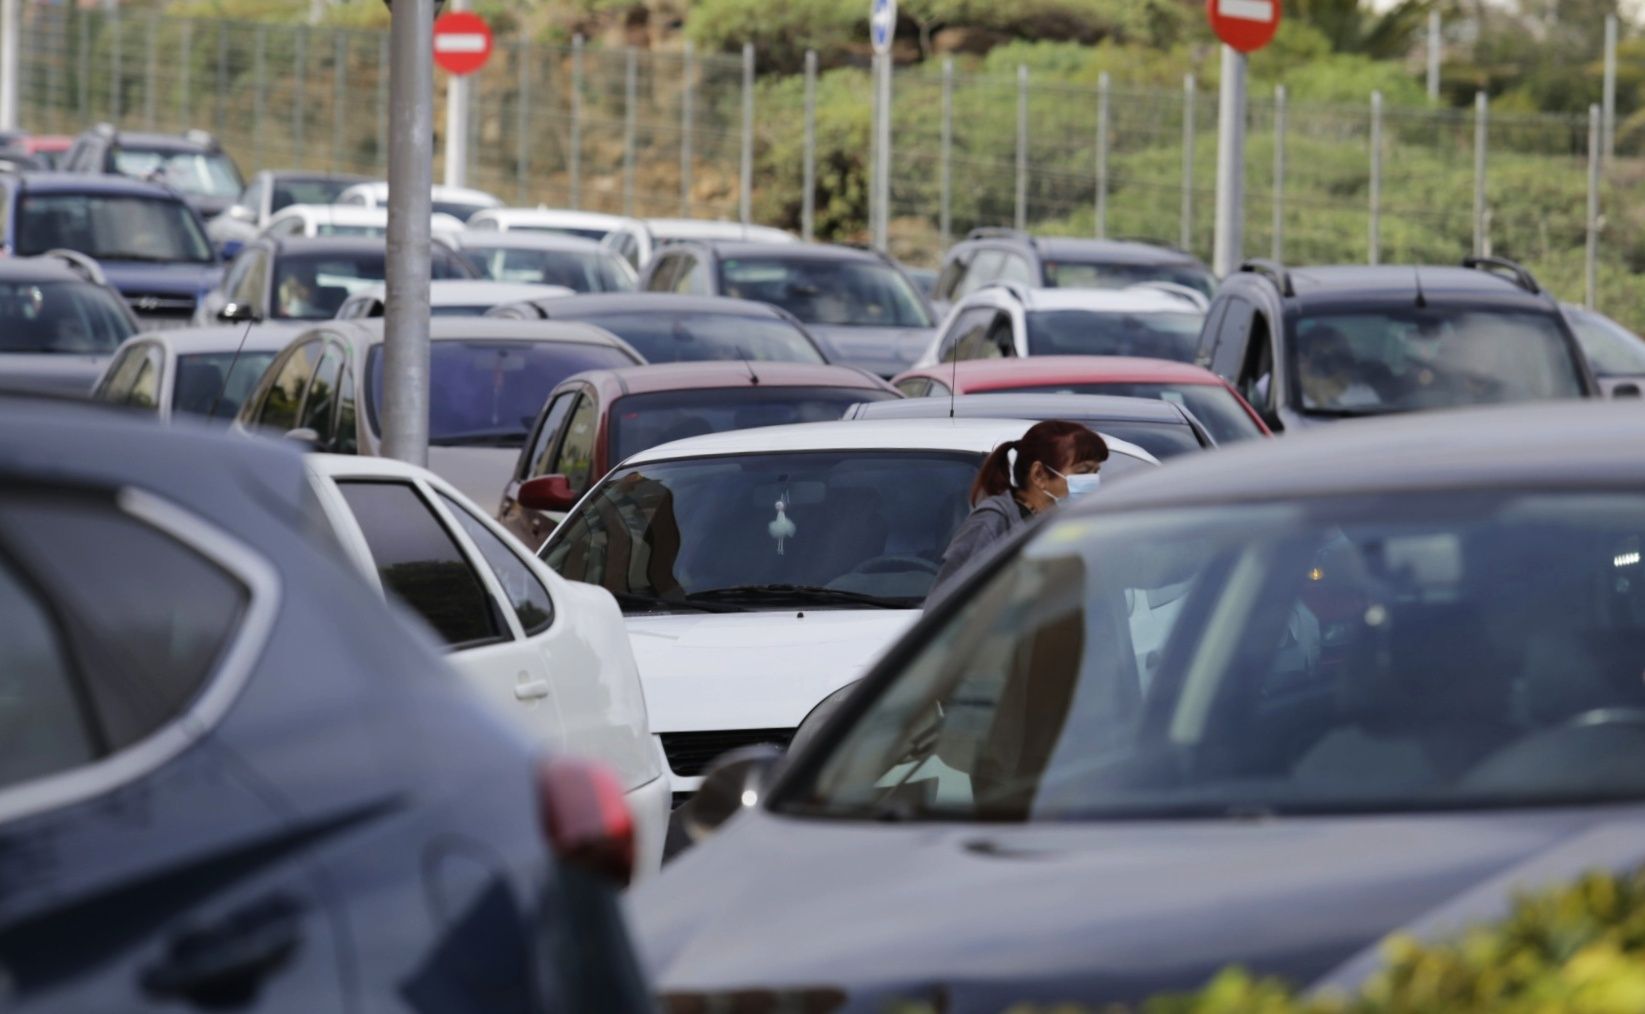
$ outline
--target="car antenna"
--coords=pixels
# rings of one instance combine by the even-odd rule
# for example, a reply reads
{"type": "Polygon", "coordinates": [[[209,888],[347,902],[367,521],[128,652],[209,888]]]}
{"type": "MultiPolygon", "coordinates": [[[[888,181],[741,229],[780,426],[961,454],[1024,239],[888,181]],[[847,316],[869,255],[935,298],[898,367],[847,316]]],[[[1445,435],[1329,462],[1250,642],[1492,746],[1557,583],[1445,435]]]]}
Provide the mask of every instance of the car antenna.
{"type": "Polygon", "coordinates": [[[1415,278],[1416,288],[1416,293],[1415,306],[1420,309],[1426,308],[1427,304],[1420,277],[1420,268],[1413,267],[1413,273],[1415,278]]]}
{"type": "Polygon", "coordinates": [[[213,419],[232,376],[233,371],[240,357],[251,330],[255,323],[255,319],[248,319],[243,334],[231,360],[228,368],[224,373],[222,381],[206,416],[208,420],[213,419]]]}
{"type": "Polygon", "coordinates": [[[956,414],[957,380],[958,348],[957,341],[952,348],[952,359],[949,418],[954,419],[956,414]]]}
{"type": "Polygon", "coordinates": [[[745,350],[740,346],[738,346],[739,360],[745,368],[749,375],[752,386],[757,386],[761,383],[761,379],[750,363],[745,350]]]}

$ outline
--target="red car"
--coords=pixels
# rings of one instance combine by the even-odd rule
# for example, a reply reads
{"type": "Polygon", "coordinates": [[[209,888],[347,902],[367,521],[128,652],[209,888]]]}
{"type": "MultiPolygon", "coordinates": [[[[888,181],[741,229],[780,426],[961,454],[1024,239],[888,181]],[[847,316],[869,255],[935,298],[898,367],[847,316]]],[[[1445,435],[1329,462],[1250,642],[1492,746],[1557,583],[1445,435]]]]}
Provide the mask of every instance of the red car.
{"type": "Polygon", "coordinates": [[[894,378],[892,384],[907,397],[948,396],[951,390],[959,394],[1022,392],[1059,392],[1156,398],[1176,404],[1192,413],[1219,445],[1270,435],[1269,428],[1245,400],[1220,377],[1201,367],[1179,362],[1140,358],[1084,356],[1029,357],[967,360],[907,371],[894,378]]]}
{"type": "Polygon", "coordinates": [[[840,419],[847,408],[859,402],[898,398],[896,390],[879,378],[853,367],[789,362],[708,361],[658,364],[583,372],[563,380],[549,395],[505,489],[497,518],[528,545],[537,546],[589,487],[625,458],[650,447],[691,436],[771,425],[840,419]]]}

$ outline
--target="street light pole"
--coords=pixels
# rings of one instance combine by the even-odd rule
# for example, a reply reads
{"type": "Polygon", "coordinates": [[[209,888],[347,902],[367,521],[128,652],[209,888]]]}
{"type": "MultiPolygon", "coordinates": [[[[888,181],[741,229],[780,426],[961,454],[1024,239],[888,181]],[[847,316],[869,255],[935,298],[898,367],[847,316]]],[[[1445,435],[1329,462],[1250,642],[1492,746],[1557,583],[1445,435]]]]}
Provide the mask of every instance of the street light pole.
{"type": "Polygon", "coordinates": [[[1219,103],[1218,166],[1216,188],[1213,270],[1219,277],[1227,276],[1237,268],[1243,256],[1245,122],[1246,104],[1246,56],[1225,44],[1222,48],[1219,103]]]}
{"type": "Polygon", "coordinates": [[[391,80],[389,114],[389,190],[383,368],[383,454],[416,465],[426,465],[428,436],[430,271],[432,159],[432,65],[434,0],[400,0],[391,15],[391,80]]]}

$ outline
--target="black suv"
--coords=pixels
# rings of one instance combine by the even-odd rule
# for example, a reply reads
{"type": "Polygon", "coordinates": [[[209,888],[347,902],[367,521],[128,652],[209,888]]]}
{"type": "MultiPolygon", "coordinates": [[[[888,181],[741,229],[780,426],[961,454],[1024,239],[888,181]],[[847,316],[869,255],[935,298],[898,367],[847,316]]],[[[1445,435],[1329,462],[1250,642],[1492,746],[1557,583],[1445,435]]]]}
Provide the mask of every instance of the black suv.
{"type": "Polygon", "coordinates": [[[1216,288],[1216,278],[1202,262],[1184,251],[1151,241],[1037,237],[1011,229],[977,228],[946,253],[932,291],[931,300],[941,308],[986,285],[1015,281],[1033,288],[1123,288],[1141,282],[1164,281],[1185,285],[1210,296],[1216,288]]]}
{"type": "Polygon", "coordinates": [[[244,187],[239,169],[210,134],[193,129],[181,135],[125,132],[105,123],[79,134],[64,159],[63,170],[78,173],[111,173],[166,185],[183,197],[205,219],[227,210],[244,187]]]}
{"type": "Polygon", "coordinates": [[[1250,260],[1222,282],[1200,335],[1196,360],[1231,382],[1276,431],[1338,419],[1471,405],[1599,396],[1599,389],[1557,301],[1521,265],[1502,258],[1470,257],[1459,266],[1326,266],[1291,269],[1269,260],[1250,260]]]}

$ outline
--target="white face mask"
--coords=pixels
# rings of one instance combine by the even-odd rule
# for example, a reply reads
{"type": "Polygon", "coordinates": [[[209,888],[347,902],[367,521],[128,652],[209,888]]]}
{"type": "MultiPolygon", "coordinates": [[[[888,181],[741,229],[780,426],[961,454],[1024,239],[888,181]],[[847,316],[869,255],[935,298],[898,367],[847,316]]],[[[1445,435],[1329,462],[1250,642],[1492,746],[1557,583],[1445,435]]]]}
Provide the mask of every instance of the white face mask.
{"type": "MultiPolygon", "coordinates": [[[[1093,492],[1099,488],[1101,480],[1100,473],[1065,475],[1059,471],[1051,469],[1052,473],[1064,479],[1068,488],[1067,499],[1075,499],[1093,492]]],[[[1047,496],[1060,503],[1063,498],[1059,498],[1047,491],[1047,496]]]]}

